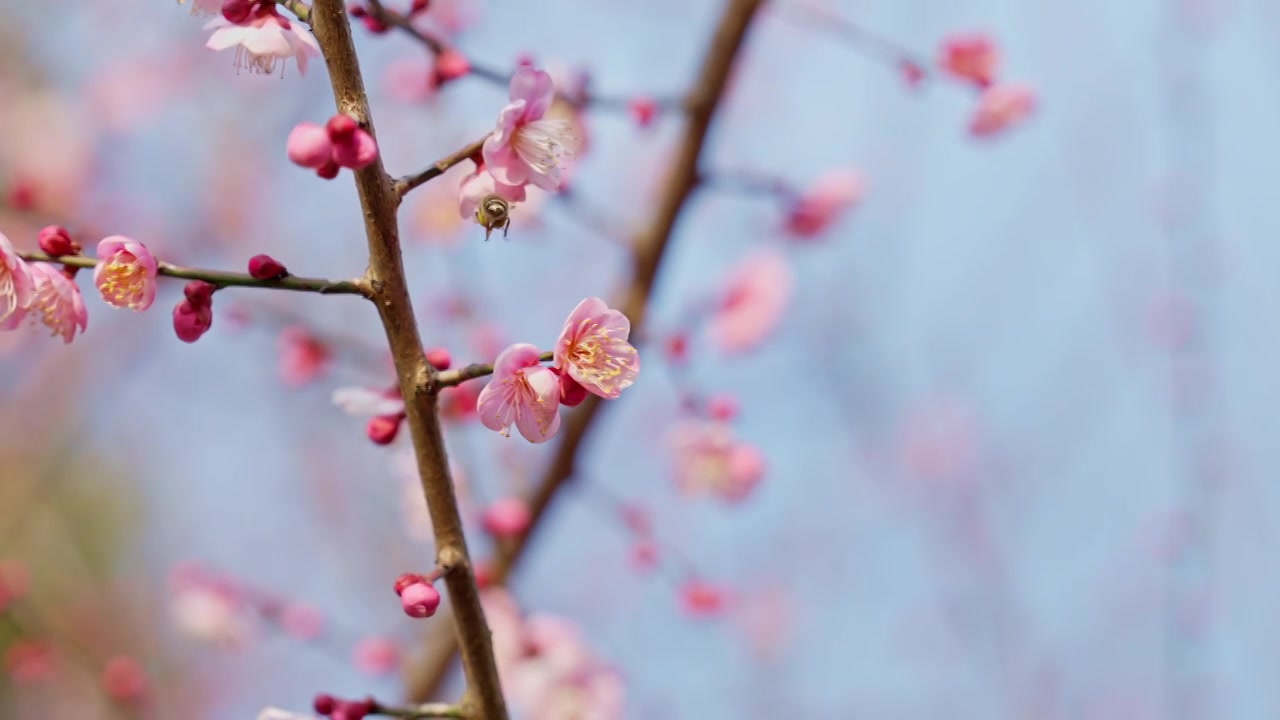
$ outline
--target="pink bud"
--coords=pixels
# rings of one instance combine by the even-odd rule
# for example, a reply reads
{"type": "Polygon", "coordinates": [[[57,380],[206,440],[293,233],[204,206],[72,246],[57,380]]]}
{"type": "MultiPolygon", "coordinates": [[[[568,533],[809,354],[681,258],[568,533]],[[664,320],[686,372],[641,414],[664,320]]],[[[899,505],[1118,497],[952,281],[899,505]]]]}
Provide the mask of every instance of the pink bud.
{"type": "Polygon", "coordinates": [[[79,245],[73,242],[67,230],[63,226],[51,225],[40,230],[38,236],[38,243],[41,250],[51,256],[75,255],[80,253],[82,249],[79,245]]]}
{"type": "Polygon", "coordinates": [[[650,571],[656,567],[659,559],[657,547],[653,540],[639,540],[631,546],[629,553],[629,561],[635,569],[642,572],[650,571]]]}
{"type": "Polygon", "coordinates": [[[348,3],[347,8],[348,12],[352,17],[359,18],[363,18],[367,16],[367,10],[364,6],[354,2],[348,3]]]}
{"type": "Polygon", "coordinates": [[[729,421],[736,417],[739,411],[739,406],[737,401],[733,396],[726,394],[717,394],[707,399],[707,413],[712,419],[724,421],[729,421]]]}
{"type": "Polygon", "coordinates": [[[346,142],[359,128],[358,124],[354,119],[347,115],[339,112],[329,119],[326,126],[327,133],[331,141],[335,143],[346,142]]]}
{"type": "Polygon", "coordinates": [[[187,300],[195,307],[202,307],[211,305],[211,300],[213,292],[217,289],[217,286],[207,282],[199,280],[193,280],[184,287],[184,294],[187,300]]]}
{"type": "Polygon", "coordinates": [[[413,573],[403,573],[396,578],[394,585],[395,592],[398,596],[402,594],[405,588],[411,585],[425,582],[425,578],[422,575],[413,573]]]}
{"type": "Polygon", "coordinates": [[[340,166],[331,159],[321,167],[316,169],[316,174],[323,179],[330,180],[336,178],[340,171],[340,166]]]}
{"type": "Polygon", "coordinates": [[[562,405],[569,407],[574,407],[582,403],[586,398],[588,394],[587,389],[575,380],[566,372],[559,372],[560,384],[560,401],[562,405]]]}
{"type": "Polygon", "coordinates": [[[333,696],[326,694],[317,694],[313,700],[313,710],[317,713],[324,716],[331,715],[337,706],[337,702],[333,696]]]}
{"type": "Polygon", "coordinates": [[[912,88],[918,87],[925,79],[926,75],[924,69],[917,63],[911,60],[905,60],[900,63],[899,68],[903,78],[907,85],[912,88]]]}
{"type": "Polygon", "coordinates": [[[367,637],[358,642],[353,653],[353,659],[358,669],[369,675],[382,675],[394,671],[400,664],[400,651],[396,644],[390,640],[378,637],[367,637]]]}
{"type": "Polygon", "coordinates": [[[526,503],[518,498],[507,496],[496,500],[484,513],[482,523],[487,532],[497,537],[509,537],[517,535],[525,531],[531,523],[531,513],[526,503]]]}
{"type": "Polygon", "coordinates": [[[431,364],[436,370],[441,371],[449,369],[451,365],[451,354],[446,348],[437,348],[427,351],[425,355],[427,362],[431,364]]]}
{"type": "Polygon", "coordinates": [[[334,140],[332,159],[340,166],[358,170],[367,166],[375,161],[378,156],[378,148],[375,140],[368,132],[362,129],[356,129],[351,135],[344,140],[334,140]]]}
{"type": "Polygon", "coordinates": [[[210,329],[213,320],[211,305],[196,306],[189,300],[182,300],[175,308],[173,314],[173,320],[175,332],[178,338],[184,342],[193,343],[210,329]]]}
{"type": "Polygon", "coordinates": [[[378,445],[389,445],[395,440],[405,416],[404,414],[376,416],[367,422],[366,433],[370,440],[378,445]]]}
{"type": "Polygon", "coordinates": [[[279,620],[281,627],[288,636],[301,641],[308,641],[319,637],[323,632],[325,619],[323,613],[315,607],[298,603],[290,603],[285,606],[281,612],[279,620]]]}
{"type": "Polygon", "coordinates": [[[490,586],[493,582],[493,569],[490,562],[481,560],[474,565],[473,572],[478,589],[484,589],[490,586]]]}
{"type": "Polygon", "coordinates": [[[686,582],[680,589],[682,607],[686,613],[695,617],[707,617],[717,615],[724,611],[728,603],[728,595],[723,589],[697,579],[686,582]]]}
{"type": "Polygon", "coordinates": [[[683,333],[678,333],[669,337],[665,342],[665,349],[668,361],[674,364],[683,364],[688,358],[688,339],[683,333]]]}
{"type": "Polygon", "coordinates": [[[628,103],[628,109],[634,121],[642,128],[649,127],[655,119],[659,109],[656,101],[651,98],[644,97],[642,98],[635,98],[628,103]]]}
{"type": "Polygon", "coordinates": [[[429,0],[412,0],[409,12],[412,15],[427,11],[430,3],[429,0]]]}
{"type": "Polygon", "coordinates": [[[637,504],[627,503],[620,506],[619,511],[623,522],[631,532],[644,537],[652,533],[652,523],[649,510],[637,504]]]}
{"type": "Polygon", "coordinates": [[[288,271],[280,262],[265,254],[260,254],[252,257],[248,263],[248,273],[257,280],[277,280],[288,276],[288,271]]]}
{"type": "Polygon", "coordinates": [[[314,123],[304,122],[295,126],[288,137],[286,145],[288,158],[295,164],[305,168],[319,169],[329,162],[332,154],[332,144],[329,130],[314,123]]]}
{"type": "Polygon", "coordinates": [[[434,72],[438,84],[442,84],[465,76],[472,70],[469,61],[460,51],[450,48],[444,51],[436,58],[434,72]]]}
{"type": "Polygon", "coordinates": [[[419,582],[407,586],[401,594],[402,606],[405,612],[409,617],[424,618],[434,615],[441,601],[441,597],[434,587],[428,584],[419,582]]]}
{"type": "Polygon", "coordinates": [[[30,210],[34,207],[36,199],[36,189],[32,184],[26,181],[20,180],[11,184],[8,191],[7,203],[13,210],[20,211],[26,211],[30,210]]]}
{"type": "Polygon", "coordinates": [[[54,669],[52,648],[45,642],[19,639],[10,644],[4,654],[4,669],[15,684],[29,684],[45,680],[52,674],[54,669]]]}
{"type": "Polygon", "coordinates": [[[147,676],[145,670],[137,660],[131,657],[122,655],[114,657],[106,664],[102,672],[101,681],[104,690],[108,696],[117,701],[122,702],[137,700],[141,698],[147,689],[147,676]]]}
{"type": "Polygon", "coordinates": [[[362,21],[366,29],[373,34],[381,34],[385,33],[389,30],[389,26],[383,22],[372,16],[365,16],[362,21]]]}

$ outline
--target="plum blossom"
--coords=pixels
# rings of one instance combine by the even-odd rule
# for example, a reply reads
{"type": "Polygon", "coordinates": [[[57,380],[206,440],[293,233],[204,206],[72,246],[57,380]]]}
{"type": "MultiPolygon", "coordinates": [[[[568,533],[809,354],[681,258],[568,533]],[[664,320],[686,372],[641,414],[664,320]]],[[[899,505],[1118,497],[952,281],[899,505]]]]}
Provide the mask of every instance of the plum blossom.
{"type": "Polygon", "coordinates": [[[522,185],[508,185],[497,181],[493,175],[486,171],[485,165],[481,164],[470,174],[464,178],[459,187],[459,212],[462,218],[469,219],[475,217],[482,202],[485,198],[496,195],[511,204],[523,202],[527,199],[526,188],[522,185]]]}
{"type": "Polygon", "coordinates": [[[622,391],[634,383],[640,368],[639,356],[635,348],[629,344],[630,320],[619,311],[609,308],[603,300],[594,297],[583,300],[569,315],[556,345],[554,357],[557,367],[588,391],[606,399],[618,398],[622,391]]]}
{"type": "Polygon", "coordinates": [[[1022,122],[1036,109],[1036,97],[1034,91],[1024,85],[995,85],[985,90],[980,98],[978,107],[971,120],[969,128],[971,135],[982,138],[994,136],[1022,122]]]}
{"type": "Polygon", "coordinates": [[[864,179],[855,169],[838,168],[821,175],[801,194],[797,197],[788,211],[784,226],[787,233],[799,238],[812,238],[824,232],[846,212],[862,199],[864,191],[864,179]]]}
{"type": "Polygon", "coordinates": [[[553,78],[546,72],[528,67],[520,67],[510,82],[509,102],[499,114],[496,130],[485,141],[482,152],[485,165],[497,182],[507,185],[523,185],[531,183],[544,190],[555,191],[561,186],[562,162],[573,153],[576,139],[573,135],[571,121],[544,118],[554,98],[553,78]]]}
{"type": "Polygon", "coordinates": [[[39,263],[28,266],[36,286],[30,304],[9,316],[5,322],[0,324],[0,329],[14,329],[26,315],[30,314],[51,330],[54,337],[62,337],[64,343],[71,343],[78,331],[82,333],[87,329],[87,310],[78,285],[60,270],[47,263],[39,263]]]}
{"type": "Polygon", "coordinates": [[[998,53],[995,43],[988,36],[981,34],[956,35],[946,39],[942,45],[939,65],[949,73],[957,78],[970,81],[982,88],[989,87],[994,80],[997,73],[999,61],[998,53]]]}
{"type": "Polygon", "coordinates": [[[795,281],[793,271],[785,255],[775,250],[762,249],[748,256],[732,269],[721,291],[720,302],[712,314],[709,327],[712,338],[724,353],[742,352],[756,347],[776,329],[791,299],[795,281]]]}
{"type": "Polygon", "coordinates": [[[205,47],[217,51],[235,47],[235,67],[248,69],[250,73],[273,74],[278,64],[285,63],[291,58],[296,61],[300,74],[305,74],[309,58],[320,56],[320,47],[311,32],[300,23],[291,21],[279,14],[274,3],[262,3],[248,20],[239,24],[232,23],[220,14],[206,24],[204,30],[214,30],[205,47]]]}
{"type": "Polygon", "coordinates": [[[124,236],[109,236],[98,243],[97,250],[99,261],[94,270],[94,281],[106,303],[115,307],[131,309],[140,312],[149,308],[154,301],[157,288],[157,261],[144,245],[124,236]]]}
{"type": "Polygon", "coordinates": [[[534,345],[521,343],[510,346],[499,355],[494,366],[493,378],[480,393],[476,406],[481,422],[490,429],[509,436],[512,423],[528,441],[535,443],[545,442],[555,435],[560,426],[559,406],[560,392],[559,378],[551,369],[541,365],[538,349],[534,345]]]}
{"type": "Polygon", "coordinates": [[[727,423],[720,421],[690,420],[679,425],[671,432],[671,442],[675,455],[675,477],[678,487],[687,494],[709,493],[729,502],[744,500],[763,478],[766,468],[765,457],[756,446],[738,440],[727,423]]]}
{"type": "Polygon", "coordinates": [[[10,241],[4,234],[0,232],[0,328],[9,329],[5,322],[14,315],[22,316],[22,310],[33,300],[35,289],[35,281],[30,269],[22,258],[18,256],[10,241]]]}

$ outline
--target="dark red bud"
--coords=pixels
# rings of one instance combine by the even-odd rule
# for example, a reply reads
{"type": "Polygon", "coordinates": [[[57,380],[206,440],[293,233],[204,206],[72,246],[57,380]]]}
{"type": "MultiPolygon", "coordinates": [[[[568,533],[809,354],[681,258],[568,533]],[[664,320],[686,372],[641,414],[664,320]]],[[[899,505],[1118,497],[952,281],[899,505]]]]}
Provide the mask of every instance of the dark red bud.
{"type": "Polygon", "coordinates": [[[334,179],[339,174],[340,166],[331,160],[324,165],[316,170],[317,176],[327,180],[334,179]]]}
{"type": "Polygon", "coordinates": [[[368,31],[374,34],[382,34],[388,31],[389,26],[376,18],[370,16],[366,16],[361,20],[368,31]]]}
{"type": "Polygon", "coordinates": [[[413,573],[405,573],[398,575],[394,583],[395,592],[398,596],[403,593],[404,589],[410,585],[418,583],[426,583],[428,582],[422,575],[413,573]]]}
{"type": "Polygon", "coordinates": [[[431,364],[436,370],[441,371],[449,369],[451,365],[451,354],[446,348],[437,348],[426,351],[425,355],[427,362],[431,364]]]}
{"type": "Polygon", "coordinates": [[[222,15],[229,22],[236,24],[242,23],[249,19],[253,11],[255,3],[248,0],[225,0],[222,6],[222,15]]]}
{"type": "Polygon", "coordinates": [[[412,15],[424,12],[429,8],[430,0],[412,0],[409,12],[412,15]]]}
{"type": "Polygon", "coordinates": [[[388,445],[395,440],[405,416],[402,414],[394,415],[376,416],[370,419],[367,425],[366,432],[370,440],[378,445],[388,445]]]}
{"type": "Polygon", "coordinates": [[[184,300],[175,307],[173,314],[173,320],[175,332],[178,338],[184,342],[193,343],[210,329],[213,317],[210,305],[195,306],[188,300],[184,300]]]}
{"type": "Polygon", "coordinates": [[[38,236],[38,243],[41,250],[50,256],[76,255],[80,253],[82,249],[79,245],[73,242],[67,230],[63,226],[51,225],[40,230],[38,236]]]}
{"type": "Polygon", "coordinates": [[[588,392],[586,388],[573,379],[567,372],[560,372],[560,396],[561,404],[570,407],[574,407],[580,404],[586,399],[588,392]]]}
{"type": "Polygon", "coordinates": [[[212,294],[217,290],[217,286],[207,282],[199,280],[193,280],[184,287],[184,295],[193,307],[205,307],[211,305],[212,294]]]}
{"type": "Polygon", "coordinates": [[[333,697],[327,694],[317,694],[313,700],[313,708],[315,712],[321,715],[328,716],[336,709],[337,703],[333,697]]]}
{"type": "Polygon", "coordinates": [[[362,5],[353,2],[347,5],[347,10],[352,17],[359,18],[363,18],[367,16],[367,9],[362,5]]]}
{"type": "Polygon", "coordinates": [[[345,114],[340,113],[333,116],[327,123],[326,128],[329,134],[330,138],[333,142],[342,142],[350,138],[358,128],[357,122],[352,118],[345,114]]]}
{"type": "Polygon", "coordinates": [[[280,262],[265,254],[259,254],[250,259],[248,265],[248,273],[257,280],[277,280],[289,276],[288,270],[280,262]]]}

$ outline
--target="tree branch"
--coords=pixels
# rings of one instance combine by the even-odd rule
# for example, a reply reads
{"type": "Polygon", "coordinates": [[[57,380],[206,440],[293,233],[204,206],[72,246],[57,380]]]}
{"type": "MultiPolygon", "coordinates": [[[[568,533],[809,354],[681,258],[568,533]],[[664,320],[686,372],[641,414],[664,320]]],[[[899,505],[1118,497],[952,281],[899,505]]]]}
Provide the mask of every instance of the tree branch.
{"type": "MultiPolygon", "coordinates": [[[[471,716],[491,720],[504,720],[508,717],[494,658],[489,633],[471,565],[440,426],[436,393],[429,391],[437,375],[424,356],[403,267],[396,215],[398,197],[380,158],[354,174],[366,226],[369,254],[368,280],[391,350],[405,404],[406,417],[422,484],[434,529],[438,565],[447,569],[444,579],[449,595],[468,688],[461,703],[471,716]]],[[[371,134],[376,135],[343,0],[316,0],[309,18],[327,64],[337,109],[353,117],[371,134]]]]}
{"type": "MultiPolygon", "coordinates": [[[[631,280],[618,305],[631,321],[633,337],[642,334],[649,298],[652,293],[663,256],[681,212],[699,180],[699,161],[712,119],[723,95],[733,63],[744,41],[749,26],[764,0],[730,0],[721,18],[688,101],[688,120],[651,225],[634,239],[634,264],[631,280]]],[[[576,412],[567,417],[560,432],[561,438],[554,457],[528,502],[533,517],[529,529],[500,548],[490,571],[494,583],[503,583],[522,555],[557,491],[574,474],[578,452],[604,405],[598,396],[589,395],[576,412]]],[[[435,634],[426,658],[415,667],[409,679],[408,696],[415,700],[434,695],[448,672],[454,651],[447,636],[435,634]]]]}
{"type": "MultiPolygon", "coordinates": [[[[246,274],[202,269],[186,268],[163,262],[158,262],[158,275],[186,279],[203,280],[219,287],[239,286],[327,294],[354,294],[370,297],[370,290],[362,280],[335,281],[326,279],[289,276],[280,279],[260,280],[246,274]]],[[[78,268],[93,268],[98,264],[99,259],[82,255],[53,257],[41,252],[18,252],[19,256],[28,261],[36,262],[55,263],[78,268]]]]}
{"type": "MultiPolygon", "coordinates": [[[[433,387],[437,389],[447,387],[455,386],[469,380],[491,375],[494,370],[493,364],[484,364],[474,363],[465,367],[437,373],[435,377],[433,387]]],[[[540,354],[540,361],[547,362],[553,359],[553,352],[548,351],[540,354]]]]}
{"type": "Polygon", "coordinates": [[[468,145],[419,172],[396,179],[393,186],[398,201],[414,189],[443,174],[456,165],[479,154],[488,135],[468,145]]]}
{"type": "Polygon", "coordinates": [[[431,703],[402,707],[388,706],[375,702],[370,714],[412,720],[425,720],[431,718],[465,718],[469,717],[461,706],[442,703],[431,703]]]}

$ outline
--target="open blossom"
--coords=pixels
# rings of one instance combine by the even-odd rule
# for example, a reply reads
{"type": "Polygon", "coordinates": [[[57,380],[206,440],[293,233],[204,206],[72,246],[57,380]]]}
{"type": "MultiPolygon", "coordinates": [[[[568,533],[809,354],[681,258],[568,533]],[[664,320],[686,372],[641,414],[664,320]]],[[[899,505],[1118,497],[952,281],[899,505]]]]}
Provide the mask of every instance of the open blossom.
{"type": "Polygon", "coordinates": [[[983,88],[990,86],[996,76],[999,58],[995,43],[987,35],[974,34],[951,37],[943,41],[939,65],[955,77],[973,82],[983,88]]]}
{"type": "Polygon", "coordinates": [[[766,468],[765,459],[760,450],[753,445],[737,440],[730,426],[722,421],[693,420],[683,423],[672,432],[671,439],[675,455],[675,474],[677,485],[686,493],[709,493],[730,502],[744,500],[763,478],[766,468]]]}
{"type": "Polygon", "coordinates": [[[594,297],[583,300],[569,315],[556,345],[554,358],[557,366],[588,391],[606,399],[618,398],[622,391],[634,383],[640,368],[639,356],[635,348],[629,344],[630,322],[620,311],[609,308],[603,300],[594,297]]]}
{"type": "Polygon", "coordinates": [[[5,322],[12,316],[22,314],[22,310],[31,302],[35,289],[35,282],[29,267],[17,254],[10,241],[4,234],[0,232],[0,327],[6,327],[5,322]]]}
{"type": "Polygon", "coordinates": [[[510,185],[532,184],[545,190],[556,191],[561,185],[562,162],[573,153],[574,139],[570,120],[544,118],[554,97],[553,80],[547,72],[522,66],[512,77],[509,92],[510,102],[500,111],[496,129],[483,144],[483,158],[488,170],[499,183],[510,185]]]}
{"type": "Polygon", "coordinates": [[[78,285],[59,269],[47,263],[37,263],[29,266],[36,288],[30,302],[26,307],[11,315],[4,323],[0,323],[0,329],[13,329],[27,314],[31,315],[51,330],[54,337],[62,337],[65,343],[71,343],[77,331],[84,332],[87,328],[87,310],[78,285]]]}
{"type": "Polygon", "coordinates": [[[1024,120],[1035,110],[1036,102],[1034,91],[1023,85],[996,85],[985,90],[980,99],[978,108],[971,120],[969,130],[974,137],[990,137],[1018,124],[1024,120]]]}
{"type": "Polygon", "coordinates": [[[820,176],[796,200],[789,210],[785,223],[785,230],[795,237],[810,238],[819,235],[839,219],[841,215],[860,201],[864,191],[864,182],[862,176],[852,169],[840,168],[828,172],[820,176]]]}
{"type": "Polygon", "coordinates": [[[142,244],[123,236],[111,236],[100,241],[97,248],[99,261],[94,270],[94,281],[105,302],[115,307],[143,311],[149,308],[154,301],[157,287],[157,261],[142,244]]]}
{"type": "Polygon", "coordinates": [[[235,67],[248,69],[252,73],[273,74],[278,64],[292,58],[296,61],[300,74],[304,74],[310,57],[320,57],[320,47],[311,32],[300,23],[291,21],[276,12],[274,3],[263,3],[248,20],[240,24],[233,24],[220,14],[205,25],[205,29],[214,30],[205,47],[216,51],[235,47],[235,67]]]}
{"type": "Polygon", "coordinates": [[[545,442],[555,435],[560,426],[559,406],[560,402],[559,378],[551,369],[541,365],[538,348],[529,344],[515,344],[503,351],[495,361],[493,378],[480,393],[476,406],[481,422],[488,428],[509,436],[511,425],[515,425],[527,440],[534,443],[545,442]]]}
{"type": "Polygon", "coordinates": [[[464,178],[459,187],[459,211],[462,218],[472,219],[483,200],[495,194],[513,204],[525,201],[527,196],[526,189],[523,185],[509,185],[498,182],[481,164],[475,171],[464,178]]]}
{"type": "Polygon", "coordinates": [[[732,270],[722,289],[720,301],[710,319],[710,332],[713,339],[724,353],[741,352],[755,347],[777,328],[790,301],[794,286],[794,274],[786,256],[774,250],[765,249],[749,255],[732,270]]]}

